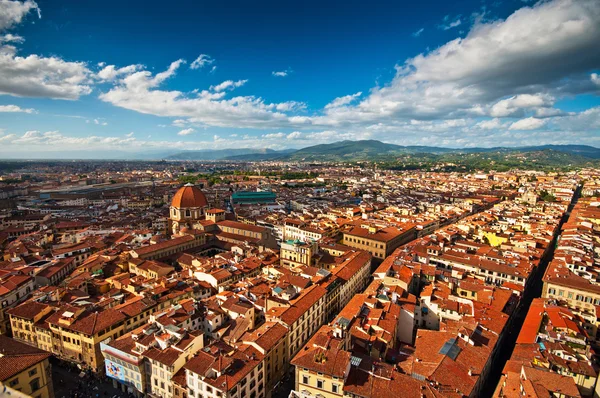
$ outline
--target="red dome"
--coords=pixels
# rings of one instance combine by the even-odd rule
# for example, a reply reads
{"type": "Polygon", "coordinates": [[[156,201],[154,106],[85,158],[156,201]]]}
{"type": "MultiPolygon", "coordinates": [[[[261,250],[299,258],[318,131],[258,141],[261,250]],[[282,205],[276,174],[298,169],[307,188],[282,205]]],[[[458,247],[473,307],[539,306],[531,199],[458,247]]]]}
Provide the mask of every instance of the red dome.
{"type": "Polygon", "coordinates": [[[205,195],[200,189],[196,187],[191,184],[186,184],[177,191],[173,198],[171,205],[177,208],[195,208],[206,207],[208,206],[208,202],[205,195]]]}

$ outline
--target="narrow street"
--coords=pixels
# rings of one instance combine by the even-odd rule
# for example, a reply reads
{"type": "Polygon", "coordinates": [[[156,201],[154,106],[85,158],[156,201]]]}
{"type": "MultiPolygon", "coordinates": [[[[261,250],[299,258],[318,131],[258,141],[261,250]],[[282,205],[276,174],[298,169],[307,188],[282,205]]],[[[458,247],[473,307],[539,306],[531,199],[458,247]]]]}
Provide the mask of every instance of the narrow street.
{"type": "Polygon", "coordinates": [[[563,225],[567,220],[580,195],[582,187],[580,185],[576,190],[569,206],[558,227],[557,232],[551,244],[550,249],[544,259],[542,259],[529,287],[525,290],[522,298],[514,313],[511,322],[510,328],[502,343],[504,347],[500,347],[498,355],[493,364],[486,382],[482,388],[482,396],[488,397],[492,396],[500,379],[504,367],[506,363],[510,358],[515,347],[516,341],[532,302],[534,298],[541,297],[543,288],[543,277],[547,267],[554,255],[554,251],[563,225]]]}

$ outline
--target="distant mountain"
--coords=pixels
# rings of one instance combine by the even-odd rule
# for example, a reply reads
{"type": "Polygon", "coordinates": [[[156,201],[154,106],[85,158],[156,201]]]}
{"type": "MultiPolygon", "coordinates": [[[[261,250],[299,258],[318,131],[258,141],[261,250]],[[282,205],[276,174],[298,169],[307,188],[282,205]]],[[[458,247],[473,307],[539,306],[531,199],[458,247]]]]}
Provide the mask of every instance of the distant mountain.
{"type": "Polygon", "coordinates": [[[299,150],[290,155],[290,159],[295,160],[363,160],[393,156],[396,155],[416,153],[445,153],[453,151],[453,149],[437,147],[419,146],[403,146],[385,143],[375,140],[364,140],[354,141],[346,140],[328,144],[323,144],[307,147],[299,150]]]}
{"type": "Polygon", "coordinates": [[[374,140],[368,140],[354,141],[346,140],[344,141],[336,142],[329,144],[322,144],[303,148],[290,155],[290,159],[295,160],[350,160],[367,159],[400,153],[404,147],[397,145],[389,144],[374,140]]]}
{"type": "Polygon", "coordinates": [[[277,160],[286,160],[289,155],[297,151],[296,149],[287,149],[279,151],[269,150],[263,153],[257,153],[245,154],[241,155],[229,156],[223,159],[223,160],[244,162],[242,161],[256,162],[260,161],[277,160]]]}
{"type": "Polygon", "coordinates": [[[600,148],[584,145],[544,145],[540,146],[528,147],[524,147],[518,148],[522,151],[528,151],[551,150],[558,151],[580,156],[587,158],[594,159],[600,159],[600,148]]]}
{"type": "Polygon", "coordinates": [[[467,148],[451,148],[424,146],[404,146],[386,143],[375,140],[345,141],[316,145],[298,149],[288,149],[277,151],[268,148],[258,149],[250,148],[211,150],[197,150],[181,151],[165,149],[154,149],[141,152],[130,152],[114,150],[104,151],[50,152],[46,151],[28,152],[26,158],[22,154],[0,151],[0,159],[56,159],[145,160],[202,161],[224,161],[255,162],[271,160],[294,161],[351,161],[368,160],[389,161],[400,160],[404,163],[412,163],[419,161],[462,163],[468,160],[475,161],[479,155],[486,155],[490,160],[499,161],[506,160],[516,154],[526,154],[527,160],[535,161],[539,158],[553,165],[585,165],[590,162],[600,162],[600,148],[583,145],[548,145],[517,147],[467,148]]]}
{"type": "Polygon", "coordinates": [[[271,149],[266,148],[262,149],[244,148],[238,149],[208,150],[189,151],[185,151],[174,154],[165,158],[168,160],[202,160],[209,161],[228,160],[232,158],[241,158],[237,160],[244,161],[243,156],[256,156],[259,160],[277,155],[279,156],[287,154],[288,152],[284,153],[280,153],[271,149]]]}
{"type": "Polygon", "coordinates": [[[385,143],[375,140],[350,141],[346,140],[329,144],[322,144],[303,148],[289,155],[288,160],[321,161],[350,161],[384,159],[390,159],[394,157],[413,154],[451,155],[456,154],[496,153],[501,154],[530,153],[545,151],[546,152],[552,151],[571,155],[578,158],[591,159],[600,159],[600,148],[583,145],[549,145],[522,147],[462,148],[451,148],[420,146],[403,146],[385,143]]]}

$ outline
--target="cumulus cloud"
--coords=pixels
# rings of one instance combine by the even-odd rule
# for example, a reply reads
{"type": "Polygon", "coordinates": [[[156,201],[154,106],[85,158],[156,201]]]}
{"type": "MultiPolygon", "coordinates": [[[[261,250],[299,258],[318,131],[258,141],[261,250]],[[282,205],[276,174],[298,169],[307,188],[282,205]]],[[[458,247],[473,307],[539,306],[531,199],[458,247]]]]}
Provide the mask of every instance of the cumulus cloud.
{"type": "MultiPolygon", "coordinates": [[[[18,44],[23,42],[23,37],[11,34],[0,35],[0,94],[4,94],[22,97],[46,97],[58,99],[76,99],[91,92],[90,81],[90,72],[85,63],[66,61],[56,56],[48,57],[39,56],[34,54],[23,57],[17,55],[17,48],[8,43],[18,44]]],[[[37,11],[40,18],[39,8],[35,2],[29,0],[24,2],[4,0],[0,4],[0,32],[19,24],[28,13],[33,10],[37,11]]]]}
{"type": "MultiPolygon", "coordinates": [[[[225,98],[224,94],[210,95],[205,91],[197,92],[192,95],[173,90],[162,90],[158,87],[167,79],[174,75],[184,60],[180,60],[172,63],[166,71],[154,75],[150,72],[145,70],[136,72],[119,80],[113,88],[99,96],[101,100],[123,108],[137,111],[143,113],[182,119],[189,123],[195,123],[209,126],[228,127],[275,127],[279,125],[289,125],[289,117],[282,108],[289,109],[291,103],[267,103],[261,98],[250,96],[238,96],[231,98],[225,98]]],[[[211,88],[219,93],[242,85],[247,81],[227,81],[211,88]]]]}
{"type": "Polygon", "coordinates": [[[323,115],[310,118],[311,125],[347,127],[382,123],[393,127],[397,122],[408,119],[420,119],[424,120],[495,115],[518,117],[528,113],[541,117],[560,112],[551,108],[554,99],[598,89],[590,79],[590,71],[600,67],[600,52],[596,50],[600,39],[600,2],[593,0],[553,0],[521,8],[504,20],[478,21],[464,37],[455,39],[428,53],[418,55],[397,66],[397,73],[389,84],[375,88],[357,104],[328,108],[323,115]]]}
{"type": "Polygon", "coordinates": [[[362,92],[360,92],[353,94],[335,98],[335,99],[324,107],[327,109],[334,108],[350,104],[352,102],[358,98],[362,95],[362,92]]]}
{"type": "MultiPolygon", "coordinates": [[[[167,80],[174,77],[185,61],[177,60],[161,73],[150,72],[140,65],[118,66],[101,63],[90,70],[85,63],[38,55],[20,56],[14,45],[22,41],[19,36],[10,37],[0,44],[0,94],[68,99],[76,99],[91,92],[94,83],[109,83],[99,97],[104,102],[142,113],[172,118],[172,124],[184,131],[196,127],[268,128],[286,132],[265,134],[258,143],[264,147],[286,143],[296,146],[305,141],[316,143],[345,139],[377,138],[426,145],[463,146],[473,142],[479,145],[546,138],[556,143],[557,130],[583,136],[594,128],[597,134],[598,111],[568,113],[554,107],[561,99],[584,93],[598,93],[600,60],[597,44],[600,40],[600,3],[596,0],[550,0],[523,7],[504,20],[478,20],[466,34],[435,49],[411,58],[396,67],[396,74],[390,82],[364,92],[335,98],[322,109],[312,113],[304,102],[291,100],[272,104],[260,97],[235,95],[234,89],[245,84],[246,80],[226,80],[216,85],[190,91],[178,91],[165,88],[167,80]]],[[[204,53],[190,64],[191,69],[215,69],[214,60],[204,53]]],[[[449,29],[467,20],[460,16],[448,16],[442,23],[449,29]]],[[[273,76],[286,77],[292,70],[272,71],[273,76]]],[[[13,16],[11,26],[20,22],[31,8],[18,19],[13,16]]],[[[224,144],[225,139],[219,138],[208,142],[224,144]]],[[[135,145],[147,145],[135,139],[135,145]]]]}
{"type": "Polygon", "coordinates": [[[23,19],[30,11],[34,10],[38,12],[38,17],[41,18],[39,7],[34,1],[28,0],[23,2],[19,1],[2,0],[0,3],[0,31],[3,31],[21,23],[23,19]]]}
{"type": "Polygon", "coordinates": [[[101,80],[108,81],[114,81],[118,76],[130,74],[139,70],[142,68],[142,65],[131,65],[120,68],[117,68],[113,65],[109,65],[104,67],[101,71],[99,71],[97,75],[101,80]]]}
{"type": "Polygon", "coordinates": [[[189,135],[195,132],[196,131],[192,128],[186,128],[188,129],[184,129],[178,132],[177,135],[184,136],[189,135]]]}
{"type": "Polygon", "coordinates": [[[43,57],[36,55],[30,55],[26,57],[15,56],[15,54],[0,51],[0,94],[6,94],[21,97],[45,97],[72,100],[77,99],[81,96],[89,94],[92,90],[89,79],[90,72],[85,63],[65,61],[57,57],[43,57]]]}
{"type": "Polygon", "coordinates": [[[219,92],[224,91],[224,90],[237,88],[242,86],[248,81],[246,80],[240,80],[236,81],[228,80],[216,85],[210,87],[213,91],[219,92]]]}
{"type": "MultiPolygon", "coordinates": [[[[213,64],[215,60],[208,55],[206,54],[200,54],[190,65],[190,69],[199,69],[209,65],[213,64]]],[[[217,66],[213,66],[211,72],[215,70],[217,66]]]]}
{"type": "Polygon", "coordinates": [[[476,125],[475,126],[481,129],[487,130],[491,130],[498,129],[504,127],[503,123],[497,118],[493,118],[495,119],[486,120],[476,123],[476,125]]]}
{"type": "Polygon", "coordinates": [[[0,113],[29,113],[29,114],[38,112],[35,109],[31,108],[22,108],[18,106],[14,105],[0,105],[0,113]]]}
{"type": "Polygon", "coordinates": [[[600,131],[600,106],[594,107],[578,113],[558,118],[553,121],[557,126],[560,131],[569,131],[574,132],[589,131],[593,131],[597,138],[600,140],[600,134],[597,133],[600,131]]]}
{"type": "Polygon", "coordinates": [[[531,117],[528,118],[522,119],[515,122],[510,125],[509,130],[534,130],[543,127],[546,123],[544,120],[531,117]]]}
{"type": "Polygon", "coordinates": [[[505,117],[509,116],[514,117],[522,117],[527,109],[534,109],[534,110],[551,107],[554,104],[555,100],[552,96],[545,94],[521,94],[504,99],[499,101],[492,106],[489,114],[494,117],[505,117]]]}
{"type": "Polygon", "coordinates": [[[26,40],[21,36],[12,34],[8,34],[0,35],[0,44],[5,43],[11,43],[20,44],[24,42],[26,40]]]}

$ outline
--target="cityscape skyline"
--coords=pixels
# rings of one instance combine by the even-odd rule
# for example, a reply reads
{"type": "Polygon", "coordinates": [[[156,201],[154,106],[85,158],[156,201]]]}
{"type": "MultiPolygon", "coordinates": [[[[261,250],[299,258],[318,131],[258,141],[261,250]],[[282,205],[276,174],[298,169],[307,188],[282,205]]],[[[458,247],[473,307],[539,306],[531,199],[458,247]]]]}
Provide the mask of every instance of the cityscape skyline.
{"type": "Polygon", "coordinates": [[[138,152],[164,150],[248,148],[298,148],[344,140],[374,139],[401,145],[422,145],[454,148],[567,144],[600,145],[600,53],[596,48],[600,38],[600,2],[556,0],[537,2],[510,1],[494,2],[465,1],[457,5],[434,2],[411,6],[385,3],[378,7],[357,3],[304,4],[302,8],[272,3],[221,5],[182,3],[167,11],[157,3],[102,4],[1,1],[0,11],[0,157],[46,151],[50,157],[64,151],[113,151],[138,152]]]}

